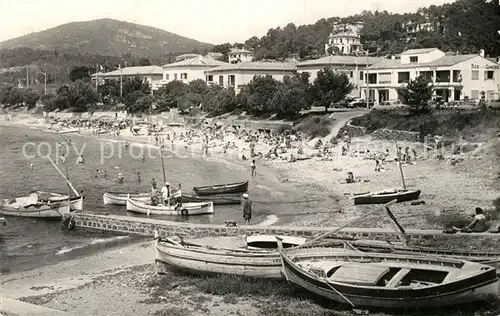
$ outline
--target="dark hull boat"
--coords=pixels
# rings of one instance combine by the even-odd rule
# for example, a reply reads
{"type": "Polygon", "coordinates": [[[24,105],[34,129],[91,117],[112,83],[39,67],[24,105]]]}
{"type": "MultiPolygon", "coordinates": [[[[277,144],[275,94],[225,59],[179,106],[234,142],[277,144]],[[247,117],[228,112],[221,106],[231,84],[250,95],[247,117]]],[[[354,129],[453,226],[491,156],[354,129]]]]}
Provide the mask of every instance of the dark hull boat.
{"type": "Polygon", "coordinates": [[[339,253],[328,248],[293,249],[280,252],[283,266],[282,271],[287,281],[293,284],[330,300],[355,306],[386,308],[415,308],[442,307],[469,302],[485,300],[489,297],[498,295],[498,282],[495,269],[489,266],[468,261],[429,256],[418,256],[387,254],[350,252],[339,253]]]}
{"type": "Polygon", "coordinates": [[[223,194],[236,193],[244,193],[248,191],[248,179],[247,181],[235,183],[226,184],[222,184],[207,186],[193,187],[193,191],[199,196],[203,196],[223,194]]]}
{"type": "Polygon", "coordinates": [[[204,196],[198,196],[194,194],[182,194],[182,202],[185,203],[202,202],[211,201],[215,205],[232,205],[241,203],[241,193],[229,193],[227,194],[220,194],[204,196]]]}
{"type": "Polygon", "coordinates": [[[371,192],[366,194],[358,195],[354,197],[354,205],[367,204],[383,204],[388,203],[393,200],[396,200],[398,203],[401,202],[409,201],[418,199],[421,193],[421,190],[388,190],[376,192],[371,192]]]}

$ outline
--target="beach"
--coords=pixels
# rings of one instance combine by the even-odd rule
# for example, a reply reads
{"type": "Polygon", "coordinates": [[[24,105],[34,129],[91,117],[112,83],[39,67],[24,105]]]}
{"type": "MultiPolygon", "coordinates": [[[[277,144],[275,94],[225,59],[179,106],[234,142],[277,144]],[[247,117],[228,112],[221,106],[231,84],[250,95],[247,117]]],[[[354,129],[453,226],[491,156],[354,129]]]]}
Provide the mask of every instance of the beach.
{"type": "MultiPolygon", "coordinates": [[[[60,262],[44,267],[2,275],[3,296],[69,312],[76,315],[300,315],[304,311],[318,315],[328,315],[328,306],[319,305],[301,297],[293,298],[291,292],[277,293],[267,296],[251,294],[248,298],[195,287],[196,283],[204,284],[199,279],[171,274],[165,276],[157,275],[151,242],[141,240],[127,243],[107,250],[103,249],[90,255],[60,262]]],[[[347,155],[341,155],[342,142],[330,148],[332,154],[317,158],[318,150],[313,147],[317,139],[306,142],[295,142],[277,159],[257,159],[257,178],[250,183],[250,195],[254,201],[255,222],[264,222],[269,225],[340,226],[372,210],[377,206],[355,206],[351,198],[353,194],[403,186],[398,164],[394,162],[396,145],[393,141],[375,140],[368,136],[350,139],[350,149],[347,155]],[[390,154],[380,172],[374,170],[375,162],[366,150],[372,152],[389,150],[390,154]],[[307,159],[291,162],[290,153],[298,157],[299,147],[307,159]],[[345,184],[346,173],[352,171],[358,182],[345,184]]],[[[427,153],[421,144],[398,142],[397,147],[416,149],[417,159],[412,163],[403,165],[405,186],[422,189],[421,199],[426,204],[414,205],[404,203],[393,205],[391,209],[404,228],[441,229],[447,216],[467,216],[473,213],[475,207],[491,208],[493,200],[499,196],[496,156],[490,156],[498,147],[498,138],[482,146],[477,151],[464,154],[464,162],[453,165],[444,160],[439,160],[427,153]]],[[[196,185],[195,180],[208,181],[216,176],[219,181],[240,180],[250,177],[250,161],[241,159],[241,155],[250,156],[249,143],[242,139],[226,134],[223,140],[214,140],[210,146],[208,155],[202,155],[201,139],[194,139],[187,149],[184,141],[174,141],[178,156],[189,154],[190,163],[199,164],[201,172],[189,171],[190,176],[177,165],[175,158],[169,158],[170,173],[174,179],[183,179],[183,188],[196,185]],[[235,142],[235,148],[224,151],[223,144],[235,142]],[[208,172],[200,165],[210,165],[208,172]]],[[[134,136],[124,131],[118,136],[99,136],[98,141],[139,144],[155,147],[155,140],[146,135],[134,136]]],[[[38,124],[33,124],[33,117],[12,118],[8,121],[2,120],[2,125],[46,130],[49,126],[43,123],[43,119],[37,118],[38,124]]],[[[382,210],[380,215],[374,215],[355,225],[362,227],[390,227],[391,223],[382,210]]],[[[241,209],[237,208],[211,220],[217,224],[230,217],[242,222],[241,209]]],[[[149,174],[145,173],[142,188],[147,189],[152,173],[161,179],[161,167],[157,160],[149,174]]],[[[100,179],[96,186],[99,193],[91,193],[88,199],[99,200],[108,183],[100,179]]],[[[255,152],[269,153],[273,145],[256,143],[255,152]]],[[[168,129],[169,134],[187,132],[182,126],[168,129]]],[[[70,136],[73,140],[87,137],[96,140],[97,136],[84,132],[85,136],[70,136]]],[[[130,190],[138,185],[131,183],[113,189],[130,190]]],[[[125,178],[133,178],[138,169],[126,170],[125,178]]],[[[338,119],[337,124],[344,125],[346,120],[338,119]]],[[[108,209],[98,209],[98,212],[114,212],[108,209]]],[[[334,307],[339,314],[344,313],[342,308],[334,307]]],[[[111,159],[109,166],[120,163],[111,159]]],[[[339,131],[339,125],[331,127],[334,131],[339,131]]],[[[61,188],[60,180],[54,188],[61,188]]]]}

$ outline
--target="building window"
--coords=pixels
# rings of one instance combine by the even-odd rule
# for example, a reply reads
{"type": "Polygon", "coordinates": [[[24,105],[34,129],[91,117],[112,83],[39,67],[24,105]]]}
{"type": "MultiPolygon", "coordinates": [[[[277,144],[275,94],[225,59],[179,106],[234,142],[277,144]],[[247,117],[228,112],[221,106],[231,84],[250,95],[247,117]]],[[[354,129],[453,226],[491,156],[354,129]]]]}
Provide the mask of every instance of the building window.
{"type": "Polygon", "coordinates": [[[170,76],[169,78],[169,74],[166,74],[165,76],[165,80],[169,80],[170,76]]]}
{"type": "Polygon", "coordinates": [[[224,85],[224,79],[222,75],[220,75],[219,78],[219,85],[222,86],[224,85]]]}
{"type": "Polygon", "coordinates": [[[368,78],[369,84],[376,84],[377,82],[377,74],[374,74],[370,73],[369,75],[368,73],[368,78]]]}
{"type": "Polygon", "coordinates": [[[181,80],[184,79],[184,80],[187,79],[187,73],[181,73],[181,77],[180,75],[181,80]]]}
{"type": "Polygon", "coordinates": [[[485,80],[493,80],[494,78],[494,71],[485,71],[485,80]]]}
{"type": "Polygon", "coordinates": [[[471,99],[479,99],[479,91],[477,90],[471,90],[471,99]]]}
{"type": "Polygon", "coordinates": [[[360,71],[359,80],[363,81],[364,79],[364,72],[362,71],[360,71]]]}
{"type": "Polygon", "coordinates": [[[457,70],[453,70],[453,82],[460,82],[461,80],[461,71],[457,70]]]}
{"type": "Polygon", "coordinates": [[[410,56],[410,63],[418,63],[418,56],[410,56]]]}
{"type": "Polygon", "coordinates": [[[235,75],[229,75],[228,78],[228,86],[230,87],[234,87],[235,85],[235,75]]]}
{"type": "Polygon", "coordinates": [[[472,70],[471,77],[472,80],[479,80],[479,71],[477,70],[472,70]]]}
{"type": "Polygon", "coordinates": [[[350,78],[353,78],[353,71],[350,71],[350,78]]]}
{"type": "Polygon", "coordinates": [[[390,84],[391,82],[391,73],[381,73],[379,74],[378,83],[381,84],[390,84]]]}
{"type": "Polygon", "coordinates": [[[398,72],[398,83],[405,83],[409,82],[410,77],[410,73],[408,72],[398,72]]]}
{"type": "Polygon", "coordinates": [[[209,75],[207,78],[208,83],[209,82],[213,82],[213,75],[209,75]]]}
{"type": "Polygon", "coordinates": [[[177,80],[177,73],[175,73],[174,76],[174,80],[177,80]]]}

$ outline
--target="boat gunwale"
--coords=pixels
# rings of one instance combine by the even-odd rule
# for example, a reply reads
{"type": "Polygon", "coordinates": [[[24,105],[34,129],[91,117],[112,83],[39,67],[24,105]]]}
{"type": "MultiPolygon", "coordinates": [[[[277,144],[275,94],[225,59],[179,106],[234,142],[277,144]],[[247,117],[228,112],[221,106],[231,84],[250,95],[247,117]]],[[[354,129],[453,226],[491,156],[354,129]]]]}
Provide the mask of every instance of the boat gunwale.
{"type": "Polygon", "coordinates": [[[492,267],[483,271],[479,270],[473,275],[467,278],[434,285],[421,288],[390,288],[379,286],[370,286],[354,285],[330,280],[320,277],[309,271],[301,267],[286,255],[281,252],[282,263],[286,273],[292,273],[298,278],[309,285],[319,288],[323,291],[338,294],[332,290],[332,287],[345,295],[353,297],[368,297],[373,300],[396,300],[401,301],[406,298],[413,300],[420,300],[439,297],[467,291],[498,282],[496,275],[496,270],[492,267]],[[467,287],[458,287],[463,283],[478,279],[479,281],[467,287]],[[457,287],[458,289],[451,291],[444,291],[450,287],[457,287]],[[361,295],[363,291],[368,293],[361,295]]]}

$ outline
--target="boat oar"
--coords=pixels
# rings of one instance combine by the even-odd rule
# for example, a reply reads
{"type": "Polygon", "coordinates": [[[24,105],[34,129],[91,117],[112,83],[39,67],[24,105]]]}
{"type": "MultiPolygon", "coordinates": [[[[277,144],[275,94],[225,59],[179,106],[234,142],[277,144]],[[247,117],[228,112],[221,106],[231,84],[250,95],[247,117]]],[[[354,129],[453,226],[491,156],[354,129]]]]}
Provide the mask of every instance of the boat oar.
{"type": "MultiPolygon", "coordinates": [[[[343,225],[327,233],[323,234],[318,237],[311,240],[303,244],[296,247],[294,247],[294,249],[303,248],[301,247],[307,246],[317,241],[327,237],[361,220],[365,218],[374,213],[380,211],[377,209],[375,209],[359,217],[354,219],[343,225]]],[[[384,209],[389,206],[397,202],[397,200],[395,199],[383,205],[384,209]]]]}
{"type": "Polygon", "coordinates": [[[71,183],[66,177],[64,174],[57,166],[50,157],[46,156],[46,157],[52,164],[59,173],[64,179],[70,188],[72,189],[76,196],[80,196],[79,192],[75,189],[71,183]]]}

